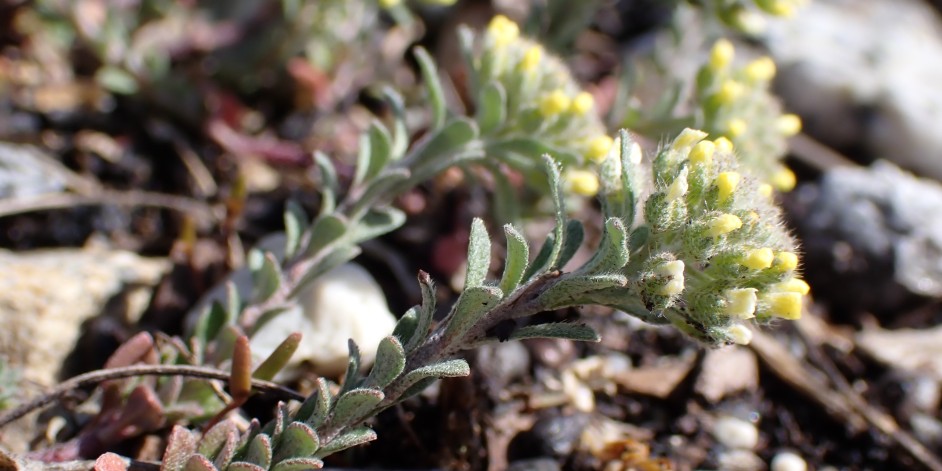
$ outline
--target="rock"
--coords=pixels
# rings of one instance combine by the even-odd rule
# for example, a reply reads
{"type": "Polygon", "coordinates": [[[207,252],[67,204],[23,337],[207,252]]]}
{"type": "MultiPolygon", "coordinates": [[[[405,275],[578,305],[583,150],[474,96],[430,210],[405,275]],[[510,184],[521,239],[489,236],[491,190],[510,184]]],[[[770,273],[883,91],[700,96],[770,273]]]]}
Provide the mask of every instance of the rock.
{"type": "Polygon", "coordinates": [[[718,469],[728,471],[759,471],[765,469],[765,462],[751,451],[738,449],[723,451],[717,455],[718,469]]]}
{"type": "Polygon", "coordinates": [[[728,395],[734,394],[742,391],[753,391],[757,388],[759,376],[758,363],[755,355],[751,350],[738,346],[709,350],[703,360],[702,367],[694,387],[695,391],[712,403],[716,403],[728,395]]]}
{"type": "Polygon", "coordinates": [[[47,193],[59,192],[66,186],[67,178],[60,170],[58,163],[35,147],[0,142],[0,198],[19,198],[32,197],[47,193]]]}
{"type": "Polygon", "coordinates": [[[792,452],[779,452],[771,461],[770,471],[807,471],[807,463],[802,457],[792,452]]]}
{"type": "Polygon", "coordinates": [[[942,61],[931,59],[942,57],[942,23],[938,14],[926,2],[915,0],[816,0],[801,8],[795,18],[770,23],[764,40],[779,67],[778,87],[787,108],[802,115],[809,133],[834,146],[866,150],[876,156],[892,159],[901,165],[934,178],[942,178],[942,134],[937,131],[942,117],[942,61]]]}
{"type": "Polygon", "coordinates": [[[730,416],[724,416],[717,419],[713,425],[712,433],[719,443],[731,449],[751,450],[755,449],[758,444],[759,436],[758,431],[755,425],[745,420],[730,416]]]}
{"type": "Polygon", "coordinates": [[[863,309],[880,312],[897,310],[912,295],[935,297],[942,295],[942,185],[930,180],[917,179],[889,162],[877,161],[869,168],[837,168],[826,173],[818,187],[803,185],[796,196],[798,202],[791,216],[798,226],[804,244],[806,269],[817,298],[825,298],[833,304],[852,309],[863,309]]]}

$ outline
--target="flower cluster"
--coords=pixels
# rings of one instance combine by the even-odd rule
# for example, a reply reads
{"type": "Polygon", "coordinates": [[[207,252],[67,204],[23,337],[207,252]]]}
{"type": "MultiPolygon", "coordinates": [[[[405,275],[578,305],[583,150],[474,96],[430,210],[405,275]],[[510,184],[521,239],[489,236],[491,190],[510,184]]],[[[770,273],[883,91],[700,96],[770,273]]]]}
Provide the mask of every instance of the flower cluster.
{"type": "MultiPolygon", "coordinates": [[[[808,285],[797,276],[798,258],[795,253],[795,243],[782,225],[779,211],[753,178],[737,170],[738,165],[724,137],[706,141],[707,133],[686,128],[671,144],[660,151],[651,164],[653,188],[643,205],[643,223],[632,232],[632,258],[624,269],[647,311],[655,318],[674,325],[686,333],[708,344],[748,343],[752,335],[744,323],[751,320],[765,324],[775,318],[796,319],[801,316],[804,295],[809,291],[808,285]]],[[[619,185],[603,184],[603,198],[619,185]]],[[[623,178],[640,173],[640,167],[622,173],[623,178]]],[[[622,157],[621,165],[632,165],[636,159],[622,157]]],[[[603,172],[603,181],[612,179],[612,172],[603,172]]]]}
{"type": "Polygon", "coordinates": [[[724,148],[734,144],[736,153],[743,165],[773,187],[781,191],[788,191],[795,186],[795,175],[779,161],[787,149],[786,139],[801,131],[801,121],[795,114],[782,114],[780,102],[769,92],[770,84],[776,73],[775,63],[768,57],[761,57],[741,67],[733,67],[735,51],[733,45],[723,38],[714,44],[706,64],[699,70],[696,83],[698,106],[702,113],[702,128],[712,135],[722,135],[730,141],[722,143],[724,148]]]}
{"type": "Polygon", "coordinates": [[[517,23],[500,14],[491,20],[485,32],[477,37],[473,52],[468,58],[474,102],[478,116],[499,113],[502,117],[500,126],[482,130],[490,136],[489,153],[502,157],[517,169],[538,179],[543,179],[537,155],[549,152],[567,168],[566,178],[570,192],[591,196],[597,192],[599,185],[594,173],[586,170],[591,164],[605,158],[613,144],[596,110],[593,95],[580,87],[562,60],[545,50],[538,42],[522,37],[517,23]],[[500,110],[493,109],[498,102],[502,105],[500,110]]]}

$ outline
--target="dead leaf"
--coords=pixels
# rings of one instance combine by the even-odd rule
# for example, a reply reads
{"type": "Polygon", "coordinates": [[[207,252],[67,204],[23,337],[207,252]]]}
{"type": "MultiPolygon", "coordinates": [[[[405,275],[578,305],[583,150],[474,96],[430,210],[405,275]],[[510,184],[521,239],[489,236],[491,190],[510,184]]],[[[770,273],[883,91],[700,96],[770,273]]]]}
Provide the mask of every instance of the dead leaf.
{"type": "Polygon", "coordinates": [[[701,371],[695,385],[695,391],[714,404],[727,396],[742,391],[754,391],[758,385],[758,364],[755,354],[750,350],[739,347],[729,347],[707,352],[704,358],[701,371]]]}

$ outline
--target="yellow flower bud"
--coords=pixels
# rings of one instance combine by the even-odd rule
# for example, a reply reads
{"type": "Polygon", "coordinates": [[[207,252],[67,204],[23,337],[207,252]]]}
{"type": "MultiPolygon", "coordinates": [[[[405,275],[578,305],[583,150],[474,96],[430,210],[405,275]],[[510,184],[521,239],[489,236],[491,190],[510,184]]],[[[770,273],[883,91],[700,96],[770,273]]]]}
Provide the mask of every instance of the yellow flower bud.
{"type": "Polygon", "coordinates": [[[718,189],[718,199],[721,203],[727,201],[734,193],[741,179],[741,175],[737,172],[723,172],[718,175],[716,179],[716,185],[718,189]]]}
{"type": "Polygon", "coordinates": [[[796,176],[791,170],[785,167],[782,167],[772,176],[771,185],[780,191],[786,192],[792,190],[796,184],[796,176]]]}
{"type": "Polygon", "coordinates": [[[668,201],[673,201],[684,196],[687,192],[689,187],[687,181],[688,171],[685,166],[674,180],[670,186],[666,197],[668,201]]]}
{"type": "Polygon", "coordinates": [[[748,251],[740,264],[752,270],[759,270],[771,267],[774,259],[773,251],[769,248],[760,248],[748,251]]]}
{"type": "Polygon", "coordinates": [[[721,136],[714,140],[715,147],[716,151],[724,153],[733,152],[733,144],[727,137],[721,136]]]}
{"type": "Polygon", "coordinates": [[[757,304],[757,290],[754,288],[743,288],[739,289],[731,289],[726,292],[726,304],[725,313],[730,316],[741,319],[748,319],[754,317],[757,304]]]}
{"type": "Polygon", "coordinates": [[[614,144],[614,140],[610,137],[606,135],[600,135],[590,140],[588,146],[586,156],[590,161],[600,162],[605,159],[614,144]]]}
{"type": "Polygon", "coordinates": [[[570,111],[574,114],[581,116],[586,114],[591,111],[594,105],[594,99],[591,93],[583,91],[583,92],[578,93],[571,103],[570,111]]]}
{"type": "Polygon", "coordinates": [[[595,173],[587,170],[579,169],[570,169],[566,171],[565,180],[568,187],[573,193],[585,196],[594,196],[598,193],[600,185],[598,178],[595,173]]]}
{"type": "Polygon", "coordinates": [[[803,280],[799,278],[791,278],[791,279],[778,283],[772,286],[773,291],[794,292],[804,295],[807,295],[810,291],[810,286],[803,280]]]}
{"type": "Polygon", "coordinates": [[[729,120],[726,124],[727,131],[730,136],[734,138],[739,136],[745,133],[747,129],[748,125],[743,119],[738,118],[734,118],[729,120]]]}
{"type": "Polygon", "coordinates": [[[569,108],[571,100],[562,90],[555,90],[541,99],[539,106],[540,113],[544,116],[549,117],[559,115],[569,108]]]}
{"type": "Polygon", "coordinates": [[[798,259],[797,255],[791,252],[784,251],[776,253],[773,263],[773,266],[783,271],[791,271],[796,269],[798,265],[798,259]]]}
{"type": "Polygon", "coordinates": [[[801,317],[802,309],[802,294],[795,292],[775,292],[773,293],[768,293],[763,296],[763,300],[768,306],[769,314],[789,320],[796,320],[801,317]]]}
{"type": "Polygon", "coordinates": [[[776,127],[781,134],[786,137],[796,136],[802,129],[802,121],[796,114],[783,114],[776,119],[776,127]]]}
{"type": "Polygon", "coordinates": [[[795,12],[795,5],[791,2],[787,0],[772,0],[766,10],[773,15],[785,18],[788,18],[793,16],[795,12]]]}
{"type": "Polygon", "coordinates": [[[729,66],[733,59],[735,54],[735,50],[733,44],[726,39],[719,39],[713,46],[710,52],[709,66],[712,70],[717,71],[725,70],[729,66]]]}
{"type": "Polygon", "coordinates": [[[518,68],[523,71],[532,71],[536,69],[542,59],[543,53],[543,48],[539,45],[533,45],[525,51],[518,68]]]}
{"type": "Polygon", "coordinates": [[[731,325],[727,330],[727,334],[730,340],[735,343],[741,345],[747,345],[751,342],[753,335],[751,330],[746,326],[739,324],[731,325]]]}
{"type": "Polygon", "coordinates": [[[394,7],[400,4],[402,0],[379,0],[379,3],[380,7],[386,9],[394,7]]]}
{"type": "Polygon", "coordinates": [[[729,104],[734,102],[743,95],[744,88],[742,84],[733,80],[725,80],[716,95],[716,98],[720,104],[729,104]]]}
{"type": "Polygon", "coordinates": [[[487,28],[487,32],[493,40],[495,45],[499,47],[505,46],[516,40],[519,36],[519,27],[515,22],[503,15],[496,15],[490,22],[487,28]]]}
{"type": "Polygon", "coordinates": [[[669,280],[658,290],[658,294],[668,296],[677,295],[683,292],[684,286],[684,272],[685,266],[683,261],[677,260],[662,263],[655,271],[656,274],[665,277],[669,277],[669,280]]]}
{"type": "Polygon", "coordinates": [[[772,196],[773,192],[773,187],[769,184],[765,183],[758,185],[758,193],[764,197],[768,198],[772,196]]]}
{"type": "Polygon", "coordinates": [[[763,56],[749,63],[744,70],[745,75],[749,81],[756,82],[767,82],[774,78],[776,71],[776,66],[773,60],[767,56],[763,56]]]}
{"type": "Polygon", "coordinates": [[[706,232],[707,235],[714,237],[727,234],[742,227],[742,222],[740,218],[734,215],[726,213],[714,218],[708,225],[706,232]]]}
{"type": "Polygon", "coordinates": [[[708,165],[712,162],[713,156],[717,147],[713,141],[701,141],[694,146],[688,155],[690,162],[695,165],[708,165]]]}
{"type": "Polygon", "coordinates": [[[671,145],[671,150],[680,151],[688,148],[703,140],[708,134],[700,130],[689,128],[685,128],[674,140],[671,145]]]}

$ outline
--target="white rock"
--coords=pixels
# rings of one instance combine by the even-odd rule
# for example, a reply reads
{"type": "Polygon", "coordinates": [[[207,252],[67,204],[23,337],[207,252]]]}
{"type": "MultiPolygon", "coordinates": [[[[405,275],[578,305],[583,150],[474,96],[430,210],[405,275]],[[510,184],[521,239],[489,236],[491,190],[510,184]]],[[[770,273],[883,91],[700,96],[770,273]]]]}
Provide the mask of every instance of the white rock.
{"type": "Polygon", "coordinates": [[[713,425],[712,433],[717,440],[723,445],[729,448],[736,449],[752,450],[757,446],[759,438],[758,430],[755,425],[747,421],[735,417],[725,416],[717,419],[713,425]]]}
{"type": "Polygon", "coordinates": [[[762,459],[755,455],[752,451],[740,449],[722,451],[717,457],[718,466],[720,470],[729,471],[760,471],[765,469],[765,464],[762,459]]]}
{"type": "Polygon", "coordinates": [[[787,452],[780,452],[772,459],[770,467],[771,471],[807,471],[807,463],[802,457],[792,452],[785,451],[787,452]]]}

